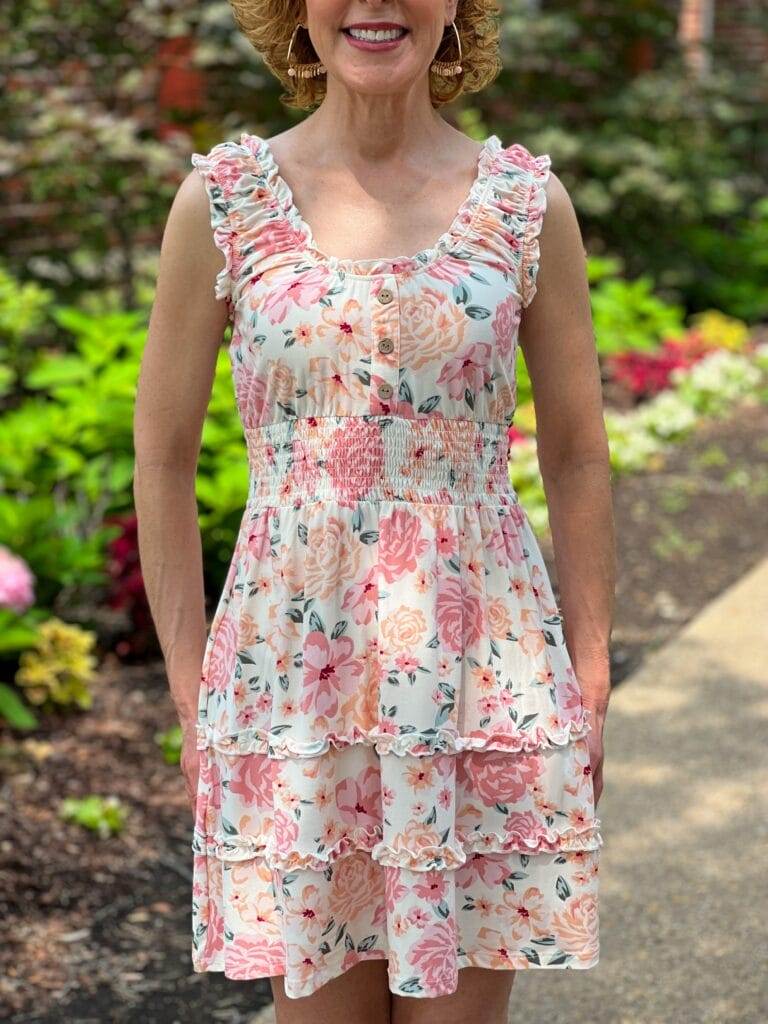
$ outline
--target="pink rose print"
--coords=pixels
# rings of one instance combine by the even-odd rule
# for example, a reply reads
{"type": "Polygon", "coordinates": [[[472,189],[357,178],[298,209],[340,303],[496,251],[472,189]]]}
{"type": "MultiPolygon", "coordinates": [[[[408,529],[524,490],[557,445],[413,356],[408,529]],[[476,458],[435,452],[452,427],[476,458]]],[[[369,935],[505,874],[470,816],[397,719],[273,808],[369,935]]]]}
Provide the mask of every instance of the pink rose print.
{"type": "Polygon", "coordinates": [[[275,812],[273,828],[276,848],[282,852],[292,852],[293,845],[298,837],[299,831],[298,824],[295,819],[286,814],[283,810],[279,809],[275,812]]]}
{"type": "Polygon", "coordinates": [[[511,370],[511,359],[513,354],[513,340],[516,335],[521,316],[521,309],[518,297],[511,292],[506,299],[498,305],[492,325],[498,350],[505,366],[511,370]]]}
{"type": "Polygon", "coordinates": [[[272,809],[273,803],[273,784],[279,769],[279,762],[263,754],[251,753],[233,758],[235,766],[229,784],[230,793],[243,797],[246,804],[253,805],[260,810],[272,809]]]}
{"type": "Polygon", "coordinates": [[[338,712],[338,694],[350,695],[364,671],[363,660],[354,657],[354,644],[350,637],[342,636],[330,641],[322,632],[315,630],[306,635],[304,646],[303,663],[304,668],[303,683],[303,694],[300,704],[301,711],[305,713],[312,711],[315,715],[334,716],[338,712]]]}
{"type": "Polygon", "coordinates": [[[535,848],[541,840],[546,838],[548,830],[532,811],[525,812],[511,812],[505,822],[504,827],[508,841],[514,840],[522,850],[535,848]]]}
{"type": "Polygon", "coordinates": [[[581,960],[588,961],[595,956],[598,942],[598,903],[594,893],[584,893],[583,895],[569,899],[561,912],[553,914],[553,929],[563,948],[581,960]]]}
{"type": "Polygon", "coordinates": [[[514,803],[520,801],[542,772],[543,768],[541,757],[537,755],[513,754],[503,751],[471,751],[463,754],[460,758],[457,774],[458,784],[466,786],[470,791],[477,794],[486,806],[492,806],[498,803],[514,803]]]}
{"type": "Polygon", "coordinates": [[[484,343],[469,344],[456,358],[447,359],[436,382],[447,384],[450,397],[462,401],[467,390],[476,395],[491,377],[490,363],[492,351],[491,345],[484,343]]]}
{"type": "Polygon", "coordinates": [[[246,429],[254,429],[260,426],[265,418],[267,391],[267,380],[265,374],[257,372],[250,366],[244,363],[236,363],[233,369],[233,373],[236,401],[239,412],[243,425],[246,429]]]}
{"type": "Polygon", "coordinates": [[[355,826],[372,828],[381,824],[381,786],[379,769],[372,767],[368,767],[354,778],[349,777],[336,786],[336,799],[339,816],[342,821],[355,826]]]}
{"type": "Polygon", "coordinates": [[[422,932],[419,940],[413,945],[408,954],[407,960],[419,972],[422,985],[426,994],[430,996],[449,994],[456,990],[458,981],[458,971],[456,955],[456,927],[453,919],[449,918],[433,925],[422,932]]]}
{"type": "Polygon", "coordinates": [[[283,974],[285,970],[285,947],[279,940],[271,941],[263,939],[254,940],[244,936],[238,936],[228,946],[226,964],[227,976],[235,980],[246,980],[283,974]]]}
{"type": "Polygon", "coordinates": [[[456,653],[464,653],[478,643],[485,632],[485,610],[478,594],[463,590],[461,581],[457,576],[446,579],[441,577],[438,584],[439,588],[437,598],[437,619],[438,635],[441,645],[445,648],[456,653]]]}
{"type": "Polygon", "coordinates": [[[359,419],[352,419],[350,423],[334,432],[330,439],[328,452],[325,458],[325,468],[334,487],[350,497],[362,499],[383,480],[384,445],[380,429],[375,423],[359,419]]]}
{"type": "Polygon", "coordinates": [[[417,571],[419,557],[429,549],[429,541],[421,535],[421,523],[417,515],[402,507],[397,507],[390,515],[382,517],[380,521],[379,554],[379,569],[382,576],[388,583],[392,583],[408,573],[417,571]]]}
{"type": "Polygon", "coordinates": [[[233,612],[233,603],[231,600],[221,619],[213,641],[207,668],[206,677],[207,688],[210,693],[219,692],[224,692],[233,678],[236,660],[238,635],[237,626],[233,612]]]}
{"type": "Polygon", "coordinates": [[[256,520],[252,525],[248,537],[248,551],[257,566],[265,559],[269,557],[270,551],[270,534],[268,513],[262,511],[256,520]]]}

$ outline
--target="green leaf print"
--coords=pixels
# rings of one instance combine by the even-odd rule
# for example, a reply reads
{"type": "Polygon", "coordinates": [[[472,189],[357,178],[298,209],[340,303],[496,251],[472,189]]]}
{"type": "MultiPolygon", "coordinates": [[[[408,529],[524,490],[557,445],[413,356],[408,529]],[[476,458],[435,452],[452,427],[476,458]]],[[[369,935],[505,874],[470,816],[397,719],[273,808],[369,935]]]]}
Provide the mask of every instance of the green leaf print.
{"type": "Polygon", "coordinates": [[[331,639],[336,640],[345,633],[348,625],[348,620],[339,620],[334,627],[331,635],[331,639]]]}
{"type": "Polygon", "coordinates": [[[558,876],[556,883],[555,889],[560,899],[564,901],[568,899],[572,894],[571,890],[563,876],[558,876]]]}
{"type": "Polygon", "coordinates": [[[465,309],[466,314],[473,319],[477,320],[489,318],[491,312],[488,308],[480,306],[467,306],[465,309]]]}
{"type": "Polygon", "coordinates": [[[374,934],[368,936],[359,942],[357,946],[357,952],[365,952],[374,948],[378,938],[378,934],[374,934]]]}
{"type": "Polygon", "coordinates": [[[439,395],[433,395],[424,400],[418,407],[418,412],[421,413],[428,414],[434,411],[439,406],[441,399],[439,395]]]}
{"type": "Polygon", "coordinates": [[[318,631],[324,634],[326,632],[324,624],[318,613],[313,609],[310,614],[309,619],[309,623],[311,631],[318,631]]]}

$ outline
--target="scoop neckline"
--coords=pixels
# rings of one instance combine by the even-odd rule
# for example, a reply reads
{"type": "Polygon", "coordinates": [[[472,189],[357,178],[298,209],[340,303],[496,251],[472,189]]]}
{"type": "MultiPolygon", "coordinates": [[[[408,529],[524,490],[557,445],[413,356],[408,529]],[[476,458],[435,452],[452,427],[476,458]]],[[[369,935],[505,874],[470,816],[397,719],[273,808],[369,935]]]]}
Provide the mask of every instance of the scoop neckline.
{"type": "Polygon", "coordinates": [[[373,274],[405,275],[432,265],[435,261],[455,251],[461,241],[472,231],[490,186],[495,159],[502,146],[500,137],[493,133],[484,140],[477,156],[475,175],[470,188],[461,202],[449,226],[433,244],[408,255],[363,258],[343,257],[324,252],[316,243],[313,231],[296,204],[291,187],[282,176],[278,162],[268,140],[258,134],[243,132],[240,140],[258,160],[271,192],[277,198],[280,213],[303,238],[302,249],[311,255],[316,263],[355,277],[367,277],[373,274]]]}

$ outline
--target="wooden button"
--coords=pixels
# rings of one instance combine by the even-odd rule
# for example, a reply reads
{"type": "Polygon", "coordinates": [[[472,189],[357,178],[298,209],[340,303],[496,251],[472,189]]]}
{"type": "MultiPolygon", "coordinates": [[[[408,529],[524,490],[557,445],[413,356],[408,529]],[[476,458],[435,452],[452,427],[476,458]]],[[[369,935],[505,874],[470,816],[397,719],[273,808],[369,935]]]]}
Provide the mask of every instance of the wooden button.
{"type": "Polygon", "coordinates": [[[378,301],[383,304],[387,304],[392,301],[393,297],[393,293],[390,289],[386,288],[381,288],[377,295],[378,301]]]}
{"type": "Polygon", "coordinates": [[[392,337],[385,337],[380,340],[378,346],[378,350],[382,353],[387,354],[392,352],[394,348],[394,343],[392,337]]]}
{"type": "Polygon", "coordinates": [[[378,385],[378,395],[382,400],[387,400],[391,397],[393,392],[393,388],[391,384],[385,382],[378,385]]]}

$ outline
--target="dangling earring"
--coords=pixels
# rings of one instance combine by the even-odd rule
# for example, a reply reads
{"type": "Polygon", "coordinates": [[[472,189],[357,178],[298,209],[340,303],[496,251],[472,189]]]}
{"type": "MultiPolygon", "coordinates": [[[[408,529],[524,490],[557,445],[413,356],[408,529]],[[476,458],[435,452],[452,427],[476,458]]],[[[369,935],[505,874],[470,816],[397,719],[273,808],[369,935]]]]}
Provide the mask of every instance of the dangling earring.
{"type": "Polygon", "coordinates": [[[449,61],[439,60],[434,60],[430,66],[431,70],[440,75],[445,76],[454,76],[460,74],[463,70],[461,65],[462,51],[461,43],[455,20],[451,23],[455,33],[458,45],[458,59],[449,61]]]}
{"type": "Polygon", "coordinates": [[[286,60],[288,67],[287,74],[292,77],[296,76],[306,78],[317,76],[326,72],[326,67],[319,60],[312,62],[295,63],[291,64],[291,52],[296,35],[299,27],[305,27],[299,23],[295,27],[289,45],[286,60]]]}

